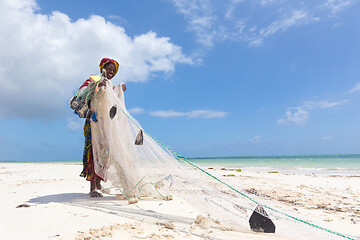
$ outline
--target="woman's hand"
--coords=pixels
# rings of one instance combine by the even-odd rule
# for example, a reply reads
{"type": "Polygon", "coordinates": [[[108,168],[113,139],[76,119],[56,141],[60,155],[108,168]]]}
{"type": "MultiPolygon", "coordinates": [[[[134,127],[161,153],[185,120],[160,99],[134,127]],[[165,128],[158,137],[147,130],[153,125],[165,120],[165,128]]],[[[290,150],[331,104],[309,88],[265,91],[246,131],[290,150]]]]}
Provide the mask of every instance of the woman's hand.
{"type": "Polygon", "coordinates": [[[108,80],[104,78],[98,85],[98,87],[106,86],[106,83],[108,80]]]}
{"type": "Polygon", "coordinates": [[[125,84],[122,84],[122,89],[125,93],[126,89],[127,89],[125,84]]]}

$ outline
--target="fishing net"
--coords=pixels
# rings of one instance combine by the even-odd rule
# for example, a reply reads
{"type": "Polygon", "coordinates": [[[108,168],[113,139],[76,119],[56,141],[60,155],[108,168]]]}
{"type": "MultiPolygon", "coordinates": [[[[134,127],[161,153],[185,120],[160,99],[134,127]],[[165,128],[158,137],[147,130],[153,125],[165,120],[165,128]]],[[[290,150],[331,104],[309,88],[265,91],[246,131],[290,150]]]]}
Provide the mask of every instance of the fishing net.
{"type": "MultiPolygon", "coordinates": [[[[220,226],[242,231],[250,231],[249,218],[255,219],[254,214],[260,216],[260,221],[272,220],[276,227],[275,236],[284,237],[284,239],[356,239],[318,226],[294,214],[289,206],[274,204],[271,200],[263,196],[249,195],[241,188],[236,189],[223,182],[216,176],[212,175],[169,149],[143,130],[141,126],[130,114],[125,108],[124,94],[120,84],[115,89],[108,80],[105,87],[101,87],[97,93],[92,93],[94,97],[91,102],[91,109],[94,113],[91,123],[93,152],[95,161],[95,171],[101,177],[112,184],[112,193],[121,194],[127,198],[140,198],[165,199],[180,198],[188,202],[204,216],[212,219],[220,226]]],[[[262,231],[262,225],[257,230],[262,231]]],[[[90,85],[93,91],[94,86],[90,85]]]]}

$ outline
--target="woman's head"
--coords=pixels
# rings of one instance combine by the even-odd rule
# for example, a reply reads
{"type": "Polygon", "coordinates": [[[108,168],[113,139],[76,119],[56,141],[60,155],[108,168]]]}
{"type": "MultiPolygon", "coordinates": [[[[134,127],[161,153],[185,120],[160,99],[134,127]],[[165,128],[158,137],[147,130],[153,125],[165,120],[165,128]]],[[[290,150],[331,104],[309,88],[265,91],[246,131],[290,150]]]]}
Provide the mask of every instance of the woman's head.
{"type": "Polygon", "coordinates": [[[118,62],[112,59],[108,58],[103,58],[100,63],[99,65],[100,69],[100,72],[102,72],[104,68],[106,71],[106,76],[108,79],[112,79],[116,74],[118,71],[119,66],[118,62]]]}

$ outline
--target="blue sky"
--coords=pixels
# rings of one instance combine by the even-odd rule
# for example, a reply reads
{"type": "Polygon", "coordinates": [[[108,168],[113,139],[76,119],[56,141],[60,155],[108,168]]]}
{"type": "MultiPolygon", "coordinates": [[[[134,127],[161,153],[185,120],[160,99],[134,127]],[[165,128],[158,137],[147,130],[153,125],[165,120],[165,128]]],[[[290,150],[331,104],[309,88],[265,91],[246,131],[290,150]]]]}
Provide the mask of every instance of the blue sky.
{"type": "Polygon", "coordinates": [[[187,157],[360,153],[360,145],[360,4],[358,0],[323,0],[301,1],[277,0],[230,0],[216,1],[206,0],[108,1],[102,5],[98,1],[12,0],[1,0],[0,6],[0,29],[0,71],[1,77],[0,102],[0,161],[81,161],[83,148],[82,119],[77,118],[68,108],[68,101],[75,91],[91,74],[98,73],[98,63],[102,57],[112,57],[120,62],[120,70],[113,80],[114,85],[124,81],[127,85],[126,105],[147,132],[182,155],[187,157]]]}

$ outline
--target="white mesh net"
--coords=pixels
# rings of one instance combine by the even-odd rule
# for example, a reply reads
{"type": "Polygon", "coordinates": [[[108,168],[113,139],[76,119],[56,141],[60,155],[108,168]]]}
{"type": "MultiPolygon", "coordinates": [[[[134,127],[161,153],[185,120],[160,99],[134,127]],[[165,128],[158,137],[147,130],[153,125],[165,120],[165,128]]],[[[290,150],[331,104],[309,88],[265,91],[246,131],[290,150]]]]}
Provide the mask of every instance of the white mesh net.
{"type": "Polygon", "coordinates": [[[219,222],[221,226],[227,226],[233,229],[249,231],[249,219],[259,203],[263,205],[267,214],[258,209],[257,212],[265,217],[269,216],[276,226],[276,236],[284,236],[284,239],[352,239],[357,237],[341,236],[318,227],[292,216],[296,216],[289,207],[278,204],[274,206],[277,210],[267,207],[274,205],[271,200],[261,196],[253,196],[249,197],[243,189],[233,189],[187,161],[183,159],[150,136],[144,130],[142,144],[135,145],[136,139],[142,129],[140,125],[129,113],[125,107],[124,95],[120,84],[113,90],[112,84],[108,81],[105,89],[103,86],[92,100],[91,109],[96,113],[97,121],[91,121],[93,150],[96,173],[105,180],[109,180],[113,186],[113,193],[123,193],[126,197],[171,199],[171,196],[183,199],[190,203],[203,215],[209,217],[219,222]]]}

